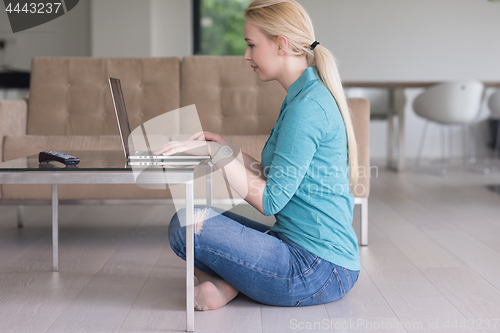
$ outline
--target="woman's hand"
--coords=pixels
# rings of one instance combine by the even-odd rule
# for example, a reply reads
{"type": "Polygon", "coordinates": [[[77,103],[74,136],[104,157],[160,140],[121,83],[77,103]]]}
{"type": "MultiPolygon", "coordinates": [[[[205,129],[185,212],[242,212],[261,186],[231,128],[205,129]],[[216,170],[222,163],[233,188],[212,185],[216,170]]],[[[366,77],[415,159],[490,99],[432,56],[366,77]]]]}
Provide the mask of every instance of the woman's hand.
{"type": "Polygon", "coordinates": [[[217,142],[223,145],[229,142],[223,138],[223,137],[218,134],[204,131],[205,132],[199,132],[191,136],[188,140],[208,141],[213,142],[217,142]]]}
{"type": "Polygon", "coordinates": [[[199,140],[189,140],[187,141],[173,141],[166,144],[154,152],[155,155],[161,155],[166,156],[182,152],[193,155],[209,155],[213,157],[221,146],[218,142],[210,142],[199,140]]]}

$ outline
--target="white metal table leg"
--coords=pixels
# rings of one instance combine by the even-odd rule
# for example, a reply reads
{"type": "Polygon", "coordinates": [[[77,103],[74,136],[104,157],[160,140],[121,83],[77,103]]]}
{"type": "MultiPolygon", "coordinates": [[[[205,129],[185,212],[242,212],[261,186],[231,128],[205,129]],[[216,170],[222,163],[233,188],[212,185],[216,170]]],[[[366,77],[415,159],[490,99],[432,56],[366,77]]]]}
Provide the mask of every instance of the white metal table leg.
{"type": "Polygon", "coordinates": [[[58,203],[59,205],[58,198],[58,184],[52,184],[52,234],[53,256],[53,271],[58,273],[59,269],[59,262],[58,241],[58,203]]]}
{"type": "Polygon", "coordinates": [[[388,119],[387,148],[388,148],[387,153],[387,167],[391,169],[393,165],[394,139],[394,122],[393,124],[395,109],[395,104],[394,89],[389,89],[389,102],[388,119]]]}
{"type": "Polygon", "coordinates": [[[405,119],[404,115],[405,101],[404,88],[390,88],[390,106],[388,112],[388,138],[387,167],[392,169],[392,168],[399,172],[404,170],[405,166],[405,119]],[[396,113],[398,117],[398,126],[397,149],[397,156],[395,160],[394,156],[394,148],[395,142],[393,118],[396,113]]]}
{"type": "Polygon", "coordinates": [[[194,180],[192,179],[186,183],[186,295],[187,327],[187,331],[194,331],[194,232],[193,228],[194,224],[194,191],[193,184],[194,180]]]}
{"type": "Polygon", "coordinates": [[[397,167],[397,171],[403,171],[405,167],[405,123],[404,110],[406,102],[405,100],[404,89],[398,89],[396,92],[396,105],[398,116],[398,154],[397,167]]]}

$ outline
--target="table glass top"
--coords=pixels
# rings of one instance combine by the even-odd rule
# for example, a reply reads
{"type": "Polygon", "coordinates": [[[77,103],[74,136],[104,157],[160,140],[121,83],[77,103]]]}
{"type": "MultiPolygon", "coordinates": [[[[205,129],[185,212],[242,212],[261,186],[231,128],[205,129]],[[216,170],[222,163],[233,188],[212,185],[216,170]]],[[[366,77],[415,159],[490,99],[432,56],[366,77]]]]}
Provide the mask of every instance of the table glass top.
{"type": "Polygon", "coordinates": [[[177,172],[192,172],[197,169],[200,165],[205,164],[206,159],[199,162],[177,160],[174,165],[167,162],[163,165],[132,165],[125,158],[123,151],[65,151],[61,152],[80,158],[79,164],[72,166],[67,166],[57,161],[39,163],[37,154],[0,163],[0,172],[49,171],[112,171],[116,172],[118,171],[129,172],[133,170],[142,170],[147,169],[153,171],[163,171],[165,170],[177,172]]]}

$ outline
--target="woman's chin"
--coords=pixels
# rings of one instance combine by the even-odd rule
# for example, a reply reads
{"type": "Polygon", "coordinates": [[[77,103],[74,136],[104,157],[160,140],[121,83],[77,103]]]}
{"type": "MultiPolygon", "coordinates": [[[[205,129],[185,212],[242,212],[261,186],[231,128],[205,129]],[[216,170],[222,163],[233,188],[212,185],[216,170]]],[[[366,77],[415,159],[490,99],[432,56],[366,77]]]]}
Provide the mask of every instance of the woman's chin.
{"type": "Polygon", "coordinates": [[[258,73],[259,80],[263,82],[267,82],[273,80],[260,73],[258,73]]]}

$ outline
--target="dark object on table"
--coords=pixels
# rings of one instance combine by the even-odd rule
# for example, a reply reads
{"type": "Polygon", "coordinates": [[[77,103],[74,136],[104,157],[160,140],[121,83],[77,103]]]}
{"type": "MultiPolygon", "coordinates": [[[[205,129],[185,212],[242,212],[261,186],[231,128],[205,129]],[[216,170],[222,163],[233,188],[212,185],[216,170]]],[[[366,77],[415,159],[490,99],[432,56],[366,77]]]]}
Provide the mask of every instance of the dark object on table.
{"type": "Polygon", "coordinates": [[[77,165],[80,161],[80,159],[74,156],[73,156],[55,151],[45,151],[39,153],[39,162],[45,162],[56,161],[62,163],[66,165],[77,165]]]}

